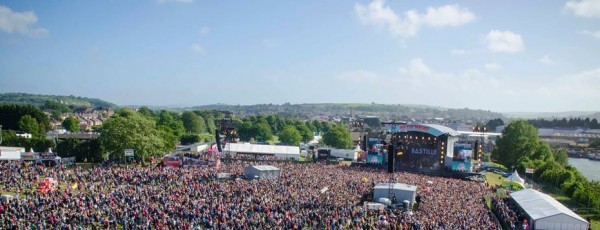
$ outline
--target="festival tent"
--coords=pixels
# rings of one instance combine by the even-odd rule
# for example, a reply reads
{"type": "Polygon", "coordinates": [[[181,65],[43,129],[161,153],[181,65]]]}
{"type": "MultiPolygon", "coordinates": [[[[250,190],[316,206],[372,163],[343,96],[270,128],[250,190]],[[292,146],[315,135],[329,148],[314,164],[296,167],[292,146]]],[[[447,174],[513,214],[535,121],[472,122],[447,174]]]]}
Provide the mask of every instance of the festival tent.
{"type": "Polygon", "coordinates": [[[519,183],[520,185],[524,187],[525,181],[525,180],[521,178],[516,170],[508,177],[507,176],[507,180],[508,180],[519,183]]]}
{"type": "Polygon", "coordinates": [[[275,179],[279,178],[280,174],[280,169],[276,167],[269,165],[255,165],[253,166],[249,166],[245,168],[244,172],[247,179],[275,179]]]}
{"type": "Polygon", "coordinates": [[[587,230],[589,225],[587,221],[550,196],[533,189],[526,189],[509,194],[512,198],[530,218],[529,224],[530,223],[534,224],[528,229],[566,229],[587,230]]]}
{"type": "Polygon", "coordinates": [[[242,154],[270,155],[272,155],[280,159],[288,159],[292,158],[298,160],[299,158],[300,150],[299,146],[293,146],[271,145],[264,145],[244,143],[227,143],[223,151],[229,153],[233,155],[242,154]]]}

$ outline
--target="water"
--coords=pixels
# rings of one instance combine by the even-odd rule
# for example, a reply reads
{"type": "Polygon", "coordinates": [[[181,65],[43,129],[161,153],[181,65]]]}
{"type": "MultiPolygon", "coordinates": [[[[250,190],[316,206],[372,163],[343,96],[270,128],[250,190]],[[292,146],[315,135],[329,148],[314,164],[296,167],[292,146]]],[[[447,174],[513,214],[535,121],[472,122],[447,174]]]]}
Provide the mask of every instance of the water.
{"type": "Polygon", "coordinates": [[[575,167],[586,177],[590,180],[593,180],[600,181],[600,161],[593,161],[588,159],[582,158],[569,158],[568,160],[569,164],[570,164],[575,167]]]}

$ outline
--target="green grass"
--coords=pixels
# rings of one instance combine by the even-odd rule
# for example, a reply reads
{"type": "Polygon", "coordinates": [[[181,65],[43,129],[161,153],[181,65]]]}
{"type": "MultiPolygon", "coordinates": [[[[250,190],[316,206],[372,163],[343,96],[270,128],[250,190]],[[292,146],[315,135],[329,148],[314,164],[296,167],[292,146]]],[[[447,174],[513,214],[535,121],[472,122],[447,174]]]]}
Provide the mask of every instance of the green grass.
{"type": "Polygon", "coordinates": [[[592,220],[591,227],[594,230],[600,230],[600,221],[596,220],[592,220]]]}

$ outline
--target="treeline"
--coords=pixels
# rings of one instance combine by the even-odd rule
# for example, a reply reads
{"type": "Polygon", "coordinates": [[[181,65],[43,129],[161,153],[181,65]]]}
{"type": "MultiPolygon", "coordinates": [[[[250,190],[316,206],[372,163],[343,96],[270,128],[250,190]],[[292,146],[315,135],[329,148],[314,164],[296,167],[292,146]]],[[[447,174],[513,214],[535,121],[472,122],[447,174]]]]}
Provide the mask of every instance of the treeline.
{"type": "Polygon", "coordinates": [[[54,141],[46,139],[46,131],[50,129],[49,120],[47,116],[38,107],[31,105],[4,104],[0,106],[0,124],[2,127],[2,145],[6,146],[25,147],[28,151],[31,147],[36,151],[45,151],[49,148],[54,148],[55,144],[54,141]],[[17,136],[17,132],[28,133],[32,135],[32,138],[28,138],[17,136]]]}
{"type": "Polygon", "coordinates": [[[234,120],[235,126],[239,135],[240,141],[247,141],[266,142],[271,141],[274,135],[278,135],[280,143],[291,145],[297,145],[301,142],[307,143],[313,139],[315,133],[326,133],[340,125],[330,122],[313,120],[311,121],[302,121],[292,118],[286,118],[277,114],[266,115],[250,116],[234,120]]]}
{"type": "Polygon", "coordinates": [[[575,201],[581,204],[589,204],[593,210],[600,210],[600,181],[594,181],[591,182],[586,178],[574,167],[568,164],[568,156],[566,152],[562,150],[552,152],[551,148],[544,142],[539,139],[537,135],[537,129],[526,121],[516,121],[509,124],[504,130],[502,136],[498,138],[492,157],[498,160],[502,164],[509,168],[513,167],[524,175],[526,167],[534,169],[534,177],[547,186],[556,187],[561,190],[563,194],[571,198],[575,201]]]}
{"type": "Polygon", "coordinates": [[[587,118],[584,119],[580,118],[571,118],[567,119],[563,118],[561,119],[554,119],[550,120],[542,119],[535,119],[527,120],[527,122],[531,124],[537,128],[564,128],[575,129],[579,128],[594,129],[600,129],[600,125],[597,119],[593,119],[587,118]]]}
{"type": "Polygon", "coordinates": [[[0,93],[0,104],[26,104],[38,106],[43,106],[48,101],[56,102],[68,106],[70,105],[80,107],[101,107],[106,108],[110,107],[114,108],[118,107],[114,104],[100,99],[93,98],[81,97],[70,95],[72,96],[48,95],[43,95],[23,93],[0,93]]]}

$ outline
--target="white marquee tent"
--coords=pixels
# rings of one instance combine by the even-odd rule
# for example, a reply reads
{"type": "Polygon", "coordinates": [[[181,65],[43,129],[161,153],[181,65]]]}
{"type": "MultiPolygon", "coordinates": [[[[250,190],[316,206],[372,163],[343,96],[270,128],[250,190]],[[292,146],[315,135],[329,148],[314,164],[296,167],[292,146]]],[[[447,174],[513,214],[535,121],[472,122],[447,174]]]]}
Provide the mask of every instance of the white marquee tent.
{"type": "Polygon", "coordinates": [[[246,143],[227,143],[223,151],[231,153],[232,155],[241,154],[273,155],[281,159],[288,159],[292,158],[297,160],[299,159],[300,149],[298,146],[292,146],[270,145],[262,145],[246,143]]]}
{"type": "Polygon", "coordinates": [[[525,181],[525,180],[521,178],[516,170],[508,177],[507,176],[507,180],[508,180],[519,183],[520,185],[524,187],[525,181]]]}
{"type": "Polygon", "coordinates": [[[530,217],[530,221],[533,225],[531,229],[551,229],[574,230],[587,230],[589,225],[587,221],[553,198],[548,195],[533,189],[527,189],[511,193],[510,195],[515,201],[525,212],[530,217]]]}

